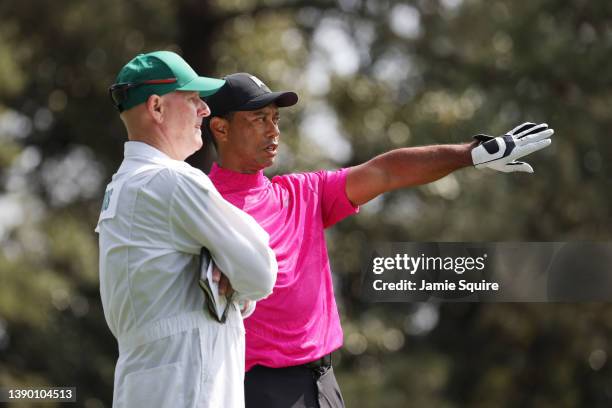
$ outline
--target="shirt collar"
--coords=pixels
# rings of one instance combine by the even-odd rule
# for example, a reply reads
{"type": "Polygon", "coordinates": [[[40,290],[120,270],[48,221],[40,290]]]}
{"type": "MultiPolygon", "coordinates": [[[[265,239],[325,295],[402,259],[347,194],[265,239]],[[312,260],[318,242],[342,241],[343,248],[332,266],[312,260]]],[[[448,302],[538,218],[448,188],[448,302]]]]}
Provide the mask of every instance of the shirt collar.
{"type": "Polygon", "coordinates": [[[182,167],[190,167],[190,165],[183,161],[178,161],[171,158],[164,153],[152,146],[146,143],[134,141],[129,141],[124,144],[124,160],[113,177],[113,180],[121,175],[131,171],[145,164],[155,164],[169,167],[173,167],[177,166],[182,167]]]}
{"type": "Polygon", "coordinates": [[[149,159],[156,160],[173,160],[168,156],[164,153],[152,146],[146,143],[137,141],[129,141],[124,144],[124,158],[130,158],[143,157],[149,159]]]}
{"type": "Polygon", "coordinates": [[[252,174],[242,173],[220,167],[217,163],[213,163],[209,176],[209,177],[215,186],[219,191],[224,193],[256,189],[264,187],[269,183],[268,178],[264,175],[262,170],[252,174]]]}

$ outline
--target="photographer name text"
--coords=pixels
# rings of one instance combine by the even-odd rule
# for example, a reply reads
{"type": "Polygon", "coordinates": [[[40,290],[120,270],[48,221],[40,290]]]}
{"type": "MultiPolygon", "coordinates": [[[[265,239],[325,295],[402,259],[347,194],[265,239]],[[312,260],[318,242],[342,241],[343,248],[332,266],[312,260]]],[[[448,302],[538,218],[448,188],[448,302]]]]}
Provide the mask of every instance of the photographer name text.
{"type": "MultiPolygon", "coordinates": [[[[407,254],[397,254],[391,257],[375,257],[372,261],[372,274],[381,275],[388,271],[396,271],[405,272],[410,275],[414,275],[421,271],[430,272],[450,272],[459,275],[472,271],[481,272],[486,268],[487,253],[476,257],[428,256],[422,255],[416,256],[411,256],[407,254]]],[[[474,293],[475,292],[499,291],[500,287],[499,283],[482,279],[478,281],[462,279],[457,282],[452,280],[434,281],[427,279],[402,279],[391,282],[376,278],[372,283],[374,291],[457,291],[474,293]]]]}

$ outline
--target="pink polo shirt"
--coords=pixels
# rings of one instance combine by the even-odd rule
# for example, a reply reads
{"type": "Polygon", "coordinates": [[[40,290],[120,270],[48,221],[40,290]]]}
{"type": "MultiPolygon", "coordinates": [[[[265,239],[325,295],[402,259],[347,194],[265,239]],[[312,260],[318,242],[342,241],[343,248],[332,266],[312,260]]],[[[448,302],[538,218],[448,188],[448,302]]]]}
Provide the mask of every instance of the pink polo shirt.
{"type": "Polygon", "coordinates": [[[345,191],[347,169],[275,176],[271,181],[261,171],[255,174],[243,174],[221,168],[215,163],[212,168],[209,177],[224,198],[253,217],[270,234],[270,245],[276,255],[279,270],[273,293],[267,298],[258,302],[255,312],[245,321],[246,335],[246,371],[257,364],[272,367],[281,367],[297,365],[315,360],[342,346],[343,336],[333,292],[331,273],[323,230],[359,210],[347,198],[345,191]]]}

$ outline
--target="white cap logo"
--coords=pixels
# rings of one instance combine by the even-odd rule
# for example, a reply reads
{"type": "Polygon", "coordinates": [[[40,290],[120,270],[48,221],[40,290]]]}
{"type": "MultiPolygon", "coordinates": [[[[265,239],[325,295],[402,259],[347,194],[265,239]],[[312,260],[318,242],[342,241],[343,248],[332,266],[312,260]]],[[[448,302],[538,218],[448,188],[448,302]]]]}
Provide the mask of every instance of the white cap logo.
{"type": "Polygon", "coordinates": [[[257,86],[261,88],[265,88],[266,87],[264,83],[261,80],[254,76],[250,75],[249,77],[257,86]]]}

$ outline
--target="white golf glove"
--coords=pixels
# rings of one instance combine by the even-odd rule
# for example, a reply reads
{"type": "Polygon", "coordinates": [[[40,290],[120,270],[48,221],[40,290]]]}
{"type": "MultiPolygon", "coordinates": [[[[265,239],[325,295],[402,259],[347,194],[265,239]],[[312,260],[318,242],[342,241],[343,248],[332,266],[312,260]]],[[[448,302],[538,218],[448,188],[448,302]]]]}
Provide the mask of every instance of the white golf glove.
{"type": "Polygon", "coordinates": [[[515,160],[549,146],[551,142],[550,138],[554,133],[554,129],[549,129],[547,124],[538,124],[527,122],[514,128],[502,136],[496,137],[480,134],[473,137],[481,143],[477,147],[473,148],[471,152],[473,163],[476,168],[489,168],[503,172],[510,172],[519,171],[533,173],[533,168],[527,163],[515,160]]]}

